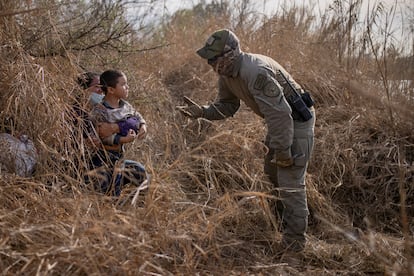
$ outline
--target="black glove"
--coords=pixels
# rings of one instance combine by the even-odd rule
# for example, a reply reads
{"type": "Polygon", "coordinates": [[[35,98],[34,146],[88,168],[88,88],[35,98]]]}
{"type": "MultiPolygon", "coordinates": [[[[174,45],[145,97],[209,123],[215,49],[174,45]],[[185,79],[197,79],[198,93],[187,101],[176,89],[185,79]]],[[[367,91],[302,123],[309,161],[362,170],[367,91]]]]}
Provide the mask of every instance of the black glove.
{"type": "Polygon", "coordinates": [[[184,115],[193,119],[195,119],[203,117],[203,108],[195,102],[189,98],[185,96],[183,98],[187,106],[177,106],[176,108],[184,115]]]}

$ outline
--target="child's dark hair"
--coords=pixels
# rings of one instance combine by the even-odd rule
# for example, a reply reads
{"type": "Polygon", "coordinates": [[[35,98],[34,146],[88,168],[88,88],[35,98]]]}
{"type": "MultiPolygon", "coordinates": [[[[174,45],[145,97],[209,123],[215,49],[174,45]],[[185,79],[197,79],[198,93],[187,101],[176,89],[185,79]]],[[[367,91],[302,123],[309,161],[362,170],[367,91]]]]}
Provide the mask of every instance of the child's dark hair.
{"type": "Polygon", "coordinates": [[[90,72],[85,72],[79,75],[77,79],[77,83],[79,84],[81,88],[85,89],[89,88],[94,78],[99,77],[100,75],[99,73],[95,72],[88,71],[90,72]]]}
{"type": "Polygon", "coordinates": [[[121,71],[117,70],[107,70],[100,75],[100,83],[102,86],[102,91],[106,94],[108,91],[108,87],[110,87],[115,88],[118,82],[118,79],[124,75],[121,71]]]}

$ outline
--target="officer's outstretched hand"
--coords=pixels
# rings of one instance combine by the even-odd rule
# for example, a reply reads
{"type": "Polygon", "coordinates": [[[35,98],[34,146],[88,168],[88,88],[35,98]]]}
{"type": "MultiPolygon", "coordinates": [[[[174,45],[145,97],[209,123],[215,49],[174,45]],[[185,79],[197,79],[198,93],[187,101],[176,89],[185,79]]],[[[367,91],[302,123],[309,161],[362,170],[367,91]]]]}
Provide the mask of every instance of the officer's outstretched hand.
{"type": "Polygon", "coordinates": [[[176,108],[185,116],[195,119],[203,117],[203,108],[198,104],[191,99],[185,96],[183,98],[185,102],[188,105],[184,106],[177,106],[176,108]]]}

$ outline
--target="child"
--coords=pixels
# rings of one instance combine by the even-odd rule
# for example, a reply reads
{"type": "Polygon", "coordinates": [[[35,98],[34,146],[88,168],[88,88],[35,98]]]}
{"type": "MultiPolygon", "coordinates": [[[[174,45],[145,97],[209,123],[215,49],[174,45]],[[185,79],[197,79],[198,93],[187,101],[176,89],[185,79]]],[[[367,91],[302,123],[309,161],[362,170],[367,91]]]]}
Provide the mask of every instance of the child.
{"type": "MultiPolygon", "coordinates": [[[[84,138],[89,138],[90,142],[96,145],[101,141],[96,140],[94,127],[91,121],[90,112],[96,105],[102,103],[104,96],[100,83],[100,74],[92,71],[88,71],[81,74],[77,77],[77,84],[84,90],[80,93],[76,93],[74,101],[73,106],[76,116],[74,125],[82,128],[84,138]]],[[[122,136],[127,136],[128,129],[133,129],[137,132],[136,126],[137,122],[136,118],[129,118],[126,120],[109,120],[104,118],[103,120],[114,124],[116,131],[122,136]]],[[[104,143],[109,145],[113,145],[113,140],[116,135],[107,138],[104,143]]]]}
{"type": "Polygon", "coordinates": [[[139,112],[138,112],[125,100],[128,96],[128,88],[127,79],[124,73],[116,70],[108,70],[103,73],[100,78],[101,84],[101,88],[105,95],[103,101],[95,106],[92,116],[95,123],[99,128],[99,123],[117,123],[119,127],[119,132],[104,138],[102,140],[105,145],[120,145],[133,141],[132,137],[128,138],[130,130],[133,130],[134,134],[137,135],[143,125],[145,129],[145,121],[139,112]]]}
{"type": "MultiPolygon", "coordinates": [[[[99,159],[95,158],[94,163],[96,167],[107,166],[113,168],[116,163],[122,159],[124,148],[124,144],[129,143],[134,141],[136,137],[143,137],[146,132],[146,128],[145,121],[140,113],[135,110],[126,100],[129,91],[126,75],[120,71],[116,70],[108,70],[100,75],[100,82],[101,88],[105,95],[101,103],[96,104],[91,113],[91,118],[97,128],[103,123],[116,123],[119,127],[119,132],[102,139],[104,148],[99,155],[99,159]]],[[[129,160],[125,160],[121,162],[121,168],[122,172],[129,172],[129,175],[117,175],[115,178],[114,194],[118,196],[123,185],[130,182],[140,185],[145,180],[146,172],[142,164],[129,160]]],[[[111,188],[108,182],[112,179],[112,175],[107,175],[106,180],[102,183],[100,188],[106,192],[111,188]]]]}

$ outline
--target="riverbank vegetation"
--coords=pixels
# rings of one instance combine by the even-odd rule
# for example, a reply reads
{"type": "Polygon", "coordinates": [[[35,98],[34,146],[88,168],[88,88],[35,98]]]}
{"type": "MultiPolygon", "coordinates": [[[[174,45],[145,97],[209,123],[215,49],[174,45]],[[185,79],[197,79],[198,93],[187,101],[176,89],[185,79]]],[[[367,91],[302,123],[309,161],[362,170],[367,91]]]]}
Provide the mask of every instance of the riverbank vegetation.
{"type": "Polygon", "coordinates": [[[254,9],[250,1],[224,1],[198,4],[154,19],[156,1],[147,6],[139,1],[17,1],[5,0],[0,3],[0,76],[1,131],[9,127],[14,134],[24,133],[33,139],[40,157],[34,177],[24,178],[0,171],[0,206],[0,267],[4,275],[278,275],[412,275],[414,271],[414,91],[413,6],[404,10],[404,21],[412,26],[403,32],[405,43],[399,43],[397,30],[390,23],[399,11],[398,6],[385,6],[379,1],[365,14],[361,12],[363,1],[333,1],[329,9],[316,15],[309,6],[281,6],[275,13],[265,16],[254,9]],[[311,211],[307,243],[300,266],[291,266],[283,262],[269,249],[280,240],[279,224],[272,211],[271,185],[263,174],[264,139],[264,123],[243,105],[235,116],[224,121],[187,120],[174,107],[183,104],[182,97],[187,96],[206,104],[215,99],[217,77],[208,65],[195,54],[212,32],[220,28],[230,28],[239,36],[243,51],[269,55],[287,68],[296,80],[312,93],[316,103],[315,149],[307,175],[308,203],[311,211]],[[84,182],[88,149],[82,146],[82,137],[73,138],[73,124],[68,115],[77,89],[76,76],[83,71],[103,71],[112,67],[127,73],[130,89],[129,101],[146,117],[149,133],[145,140],[128,147],[127,158],[143,162],[151,176],[149,191],[133,198],[134,188],[126,189],[119,198],[100,195],[84,182]]]}

